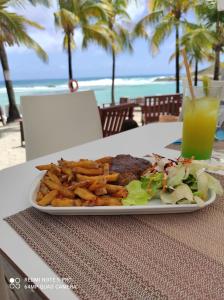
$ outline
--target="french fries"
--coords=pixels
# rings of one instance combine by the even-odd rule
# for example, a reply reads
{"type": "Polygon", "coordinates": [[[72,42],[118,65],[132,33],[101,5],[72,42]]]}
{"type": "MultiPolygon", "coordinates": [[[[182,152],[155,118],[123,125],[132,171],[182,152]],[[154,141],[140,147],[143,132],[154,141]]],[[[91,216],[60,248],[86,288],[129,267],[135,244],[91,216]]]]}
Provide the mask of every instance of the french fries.
{"type": "Polygon", "coordinates": [[[50,205],[54,207],[69,207],[74,206],[78,207],[87,206],[113,206],[122,205],[122,198],[126,197],[128,193],[125,187],[117,185],[116,183],[119,177],[119,173],[114,172],[110,172],[110,164],[112,160],[112,157],[104,157],[95,161],[91,160],[83,159],[79,161],[69,161],[62,159],[58,161],[58,164],[52,164],[40,165],[35,168],[41,171],[45,171],[45,174],[41,180],[40,187],[37,193],[36,201],[38,205],[43,206],[50,205]]]}
{"type": "Polygon", "coordinates": [[[36,197],[37,202],[41,200],[44,196],[42,192],[40,191],[38,191],[37,194],[37,199],[36,197]]]}
{"type": "Polygon", "coordinates": [[[112,158],[114,157],[108,156],[106,157],[104,157],[96,160],[96,162],[102,164],[109,163],[109,165],[112,161],[112,158]]]}
{"type": "Polygon", "coordinates": [[[77,173],[76,178],[78,182],[82,181],[91,180],[89,181],[101,180],[105,179],[106,180],[109,182],[116,182],[118,180],[119,174],[120,173],[111,173],[113,174],[105,175],[93,176],[89,176],[78,174],[77,173]]]}
{"type": "Polygon", "coordinates": [[[62,194],[64,196],[72,198],[74,196],[72,192],[73,191],[68,190],[67,188],[52,181],[48,179],[44,179],[44,183],[52,190],[56,190],[62,194]]]}
{"type": "Polygon", "coordinates": [[[37,169],[40,171],[50,170],[51,169],[53,164],[49,164],[47,165],[42,165],[36,166],[36,170],[37,169]]]}
{"type": "Polygon", "coordinates": [[[99,163],[95,161],[87,160],[81,160],[78,162],[62,160],[58,162],[60,163],[59,164],[70,168],[79,167],[88,168],[92,169],[93,168],[97,168],[99,167],[99,163]]]}
{"type": "Polygon", "coordinates": [[[81,174],[88,175],[102,175],[103,173],[103,169],[101,168],[97,168],[93,169],[80,167],[75,167],[74,170],[74,172],[81,174]]]}
{"type": "Polygon", "coordinates": [[[60,168],[55,165],[55,164],[52,163],[47,165],[40,165],[35,167],[40,171],[50,171],[50,170],[55,173],[58,174],[61,172],[60,168]]]}
{"type": "Polygon", "coordinates": [[[120,198],[126,198],[128,195],[128,191],[124,188],[120,190],[113,194],[112,195],[113,197],[120,198]]]}
{"type": "Polygon", "coordinates": [[[117,192],[122,189],[124,189],[124,187],[123,186],[108,184],[106,184],[106,188],[109,193],[112,194],[116,193],[117,192]]]}
{"type": "Polygon", "coordinates": [[[58,191],[57,190],[53,190],[51,191],[47,194],[40,200],[38,201],[38,205],[42,206],[46,206],[50,204],[54,200],[58,193],[58,191]]]}
{"type": "Polygon", "coordinates": [[[43,194],[43,197],[45,195],[50,191],[48,187],[41,181],[40,186],[39,192],[42,194],[43,194]]]}
{"type": "Polygon", "coordinates": [[[121,200],[121,199],[116,198],[112,197],[105,196],[101,197],[98,197],[96,200],[96,206],[118,206],[122,205],[121,200]]]}
{"type": "Polygon", "coordinates": [[[95,190],[95,194],[98,196],[102,195],[106,195],[107,193],[107,189],[104,187],[100,187],[102,188],[99,188],[95,190]]]}
{"type": "MultiPolygon", "coordinates": [[[[104,179],[99,179],[101,180],[97,180],[93,181],[89,187],[89,190],[93,192],[98,189],[103,188],[104,188],[106,184],[106,180],[104,179]]],[[[80,184],[82,182],[81,180],[80,184]]],[[[85,182],[84,180],[83,182],[85,182]]]]}
{"type": "Polygon", "coordinates": [[[51,205],[55,207],[66,207],[73,206],[75,201],[75,200],[67,198],[56,198],[51,201],[51,205]]]}
{"type": "Polygon", "coordinates": [[[94,201],[96,200],[96,196],[92,193],[88,191],[88,190],[84,188],[78,187],[75,191],[75,195],[79,196],[81,199],[89,201],[94,201]]]}
{"type": "Polygon", "coordinates": [[[105,175],[109,175],[109,163],[105,163],[103,169],[103,174],[105,175]]]}
{"type": "Polygon", "coordinates": [[[50,180],[54,182],[59,185],[61,184],[60,180],[57,175],[56,175],[50,171],[48,171],[47,174],[48,177],[49,175],[50,180]]]}

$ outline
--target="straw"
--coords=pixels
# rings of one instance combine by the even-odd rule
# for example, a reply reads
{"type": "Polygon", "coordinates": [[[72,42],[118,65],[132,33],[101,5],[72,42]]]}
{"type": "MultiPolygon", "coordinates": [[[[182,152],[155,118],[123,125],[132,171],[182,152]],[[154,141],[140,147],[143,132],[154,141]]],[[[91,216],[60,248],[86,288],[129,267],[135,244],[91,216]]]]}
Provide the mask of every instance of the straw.
{"type": "Polygon", "coordinates": [[[190,91],[192,99],[193,100],[195,100],[194,90],[193,87],[192,80],[191,76],[190,67],[187,60],[187,57],[185,49],[182,49],[182,53],[183,57],[186,70],[187,77],[190,91]]]}

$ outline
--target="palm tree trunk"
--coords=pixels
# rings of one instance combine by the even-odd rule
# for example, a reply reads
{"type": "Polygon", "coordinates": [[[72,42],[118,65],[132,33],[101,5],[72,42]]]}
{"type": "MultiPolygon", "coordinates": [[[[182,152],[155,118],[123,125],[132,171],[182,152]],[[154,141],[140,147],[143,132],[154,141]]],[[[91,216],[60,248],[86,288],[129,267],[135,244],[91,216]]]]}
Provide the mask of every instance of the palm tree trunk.
{"type": "Polygon", "coordinates": [[[116,56],[114,51],[112,49],[112,80],[111,95],[111,105],[115,105],[115,94],[114,96],[115,92],[114,94],[115,84],[115,77],[116,61],[116,56]]]}
{"type": "Polygon", "coordinates": [[[195,59],[195,64],[194,79],[194,85],[197,86],[198,84],[198,59],[195,59]]]}
{"type": "Polygon", "coordinates": [[[176,93],[180,93],[180,73],[179,60],[180,56],[179,41],[179,26],[177,23],[176,28],[176,93]]]}
{"type": "Polygon", "coordinates": [[[68,68],[69,76],[69,80],[72,80],[73,78],[72,63],[72,58],[71,43],[71,38],[70,34],[72,33],[69,33],[68,36],[68,68]]]}
{"type": "MultiPolygon", "coordinates": [[[[214,75],[213,79],[215,80],[219,80],[220,68],[220,50],[221,50],[219,45],[216,45],[215,48],[215,60],[214,71],[214,75]]],[[[220,33],[220,23],[219,25],[220,19],[220,15],[218,11],[217,13],[216,28],[216,33],[218,37],[220,33]]]]}
{"type": "Polygon", "coordinates": [[[4,45],[3,43],[0,43],[0,59],[3,71],[4,78],[9,102],[9,114],[7,120],[8,123],[20,118],[20,114],[18,109],[16,105],[15,96],[12,82],[10,78],[10,74],[8,60],[4,45]]]}
{"type": "Polygon", "coordinates": [[[214,71],[214,75],[213,79],[215,80],[219,80],[220,68],[220,50],[218,46],[217,49],[215,51],[215,60],[214,71]]]}

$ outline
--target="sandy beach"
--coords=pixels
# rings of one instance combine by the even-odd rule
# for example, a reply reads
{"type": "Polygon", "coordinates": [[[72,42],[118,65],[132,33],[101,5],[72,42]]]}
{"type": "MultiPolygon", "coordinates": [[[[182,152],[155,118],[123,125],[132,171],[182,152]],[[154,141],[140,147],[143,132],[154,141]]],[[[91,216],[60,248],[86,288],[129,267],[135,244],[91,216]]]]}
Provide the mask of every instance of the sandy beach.
{"type": "MultiPolygon", "coordinates": [[[[19,123],[16,122],[5,126],[0,125],[0,170],[22,163],[26,161],[25,149],[26,148],[21,146],[20,133],[19,123]]],[[[141,122],[141,116],[140,112],[135,112],[134,115],[134,119],[138,122],[139,126],[141,122]]]]}
{"type": "Polygon", "coordinates": [[[4,126],[0,125],[0,170],[12,166],[25,162],[25,148],[21,147],[20,134],[19,123],[14,123],[4,126]]]}

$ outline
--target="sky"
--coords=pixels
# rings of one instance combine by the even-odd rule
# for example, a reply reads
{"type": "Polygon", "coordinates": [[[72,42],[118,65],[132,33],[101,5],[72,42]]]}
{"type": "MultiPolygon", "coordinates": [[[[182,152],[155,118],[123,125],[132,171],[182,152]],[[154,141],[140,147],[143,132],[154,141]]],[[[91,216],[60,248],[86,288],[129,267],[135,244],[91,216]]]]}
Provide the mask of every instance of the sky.
{"type": "MultiPolygon", "coordinates": [[[[26,4],[25,8],[11,8],[11,10],[32,20],[37,22],[46,28],[43,30],[37,30],[32,28],[28,28],[28,32],[45,50],[48,54],[50,60],[47,64],[42,62],[31,49],[27,49],[23,47],[7,47],[8,58],[11,72],[12,79],[16,80],[31,79],[56,79],[67,78],[67,57],[66,53],[62,48],[63,34],[62,30],[55,28],[53,14],[57,9],[56,0],[52,0],[53,4],[51,8],[47,8],[42,6],[38,6],[34,7],[26,4]]],[[[175,48],[174,35],[172,35],[163,44],[159,53],[154,57],[150,52],[149,45],[144,39],[137,39],[134,43],[134,52],[130,54],[126,52],[117,56],[117,67],[116,72],[117,76],[121,76],[169,74],[174,74],[174,63],[169,63],[168,61],[175,48]]],[[[79,30],[75,32],[75,37],[78,48],[73,54],[73,68],[74,78],[110,77],[112,68],[111,63],[111,56],[98,46],[94,44],[90,45],[87,50],[81,50],[81,41],[82,35],[79,30]]],[[[128,6],[128,12],[135,23],[146,14],[146,0],[139,0],[137,6],[134,0],[128,6]]],[[[2,72],[0,70],[0,80],[3,80],[2,72]]]]}

